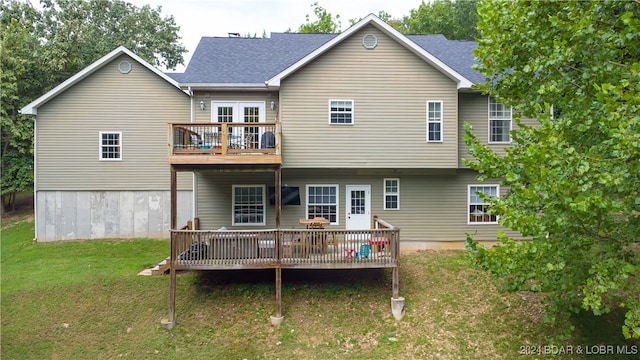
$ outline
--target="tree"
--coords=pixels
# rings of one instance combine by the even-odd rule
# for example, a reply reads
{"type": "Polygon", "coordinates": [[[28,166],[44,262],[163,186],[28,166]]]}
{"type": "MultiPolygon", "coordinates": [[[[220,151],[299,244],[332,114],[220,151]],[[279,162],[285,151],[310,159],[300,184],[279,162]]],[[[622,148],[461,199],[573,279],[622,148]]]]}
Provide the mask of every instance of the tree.
{"type": "Polygon", "coordinates": [[[29,3],[21,3],[15,2],[8,4],[3,1],[0,5],[0,112],[0,173],[2,174],[1,195],[5,212],[11,210],[15,207],[15,192],[28,191],[33,188],[32,151],[33,122],[18,112],[21,106],[25,104],[24,97],[33,99],[37,96],[40,86],[36,79],[28,79],[32,76],[37,77],[41,75],[34,51],[39,44],[33,34],[35,30],[34,25],[39,19],[39,15],[29,3]]]}
{"type": "MultiPolygon", "coordinates": [[[[406,23],[404,19],[394,18],[387,12],[383,10],[379,11],[377,16],[383,21],[392,27],[396,30],[402,33],[406,33],[407,29],[406,23]]],[[[363,18],[353,18],[349,20],[350,25],[353,26],[363,18]]]]}
{"type": "Polygon", "coordinates": [[[486,1],[478,6],[480,36],[476,53],[480,63],[478,69],[487,77],[480,89],[513,107],[515,121],[520,128],[512,134],[512,146],[501,156],[480,144],[468,126],[465,137],[475,160],[465,162],[483,178],[500,178],[509,191],[507,195],[491,201],[491,211],[499,216],[501,224],[531,238],[531,241],[516,241],[499,234],[500,244],[488,250],[468,238],[467,244],[479,264],[504,280],[508,289],[526,289],[548,293],[546,319],[564,328],[561,336],[570,335],[569,315],[583,309],[598,315],[622,308],[627,313],[621,330],[626,338],[640,338],[640,15],[640,4],[636,2],[614,1],[585,2],[581,1],[540,2],[510,1],[486,1]],[[526,126],[519,121],[519,116],[538,119],[538,126],[526,126]]]}
{"type": "Polygon", "coordinates": [[[173,69],[184,61],[182,54],[186,52],[184,46],[177,44],[180,38],[177,34],[179,28],[175,23],[173,16],[161,17],[161,7],[153,9],[147,4],[140,8],[121,0],[108,1],[100,0],[41,0],[43,7],[41,23],[37,25],[37,37],[42,40],[43,56],[51,69],[52,82],[57,84],[76,73],[86,66],[119,46],[124,46],[151,64],[169,69],[173,69]]]}
{"type": "Polygon", "coordinates": [[[152,9],[148,5],[139,8],[120,0],[109,1],[99,0],[41,0],[42,10],[35,9],[30,2],[11,0],[0,0],[0,36],[1,40],[0,57],[0,119],[1,123],[0,168],[2,175],[2,201],[11,209],[16,191],[26,191],[33,188],[33,178],[25,175],[24,168],[32,172],[33,158],[33,121],[19,113],[19,109],[101,57],[121,45],[125,46],[150,63],[168,68],[174,68],[183,62],[184,47],[178,43],[178,28],[172,16],[161,18],[161,8],[152,9]]]}
{"type": "Polygon", "coordinates": [[[339,21],[340,15],[336,15],[335,17],[316,2],[311,5],[311,6],[317,19],[313,22],[311,22],[309,13],[306,16],[306,23],[300,26],[298,30],[299,33],[336,33],[340,32],[341,22],[339,21]]]}
{"type": "Polygon", "coordinates": [[[473,40],[479,35],[476,28],[477,16],[477,0],[437,0],[427,3],[423,1],[417,9],[412,9],[409,16],[404,18],[406,33],[413,34],[441,34],[451,40],[473,40]]]}

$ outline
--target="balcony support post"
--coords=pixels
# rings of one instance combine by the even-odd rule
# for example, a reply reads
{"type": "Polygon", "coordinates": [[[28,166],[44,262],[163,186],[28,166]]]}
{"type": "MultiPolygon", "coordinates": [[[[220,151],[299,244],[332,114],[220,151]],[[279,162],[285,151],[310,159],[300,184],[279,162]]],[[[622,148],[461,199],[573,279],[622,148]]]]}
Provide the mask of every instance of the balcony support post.
{"type": "Polygon", "coordinates": [[[277,263],[275,270],[276,284],[276,314],[275,318],[281,321],[282,317],[282,293],[281,289],[282,281],[282,275],[281,260],[282,256],[281,251],[281,181],[281,167],[277,166],[274,172],[275,180],[274,178],[275,188],[275,204],[276,214],[275,223],[276,227],[275,238],[275,255],[277,263]]]}
{"type": "Polygon", "coordinates": [[[170,252],[170,279],[169,300],[168,319],[162,321],[162,326],[170,331],[175,325],[175,307],[176,285],[176,271],[175,267],[176,253],[176,245],[175,236],[178,236],[172,231],[176,229],[177,223],[177,172],[172,168],[170,172],[170,185],[171,189],[170,191],[171,213],[170,252]]]}

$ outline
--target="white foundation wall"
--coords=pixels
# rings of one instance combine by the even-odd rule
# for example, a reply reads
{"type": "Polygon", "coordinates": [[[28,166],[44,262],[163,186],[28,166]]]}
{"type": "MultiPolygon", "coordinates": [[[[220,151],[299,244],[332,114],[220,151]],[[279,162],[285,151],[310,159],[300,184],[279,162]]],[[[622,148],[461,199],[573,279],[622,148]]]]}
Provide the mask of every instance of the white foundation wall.
{"type": "MultiPolygon", "coordinates": [[[[36,241],[115,238],[169,238],[171,212],[171,200],[170,191],[37,191],[36,196],[36,241]]],[[[181,228],[192,218],[193,200],[193,192],[189,191],[178,191],[177,227],[181,228]]]]}

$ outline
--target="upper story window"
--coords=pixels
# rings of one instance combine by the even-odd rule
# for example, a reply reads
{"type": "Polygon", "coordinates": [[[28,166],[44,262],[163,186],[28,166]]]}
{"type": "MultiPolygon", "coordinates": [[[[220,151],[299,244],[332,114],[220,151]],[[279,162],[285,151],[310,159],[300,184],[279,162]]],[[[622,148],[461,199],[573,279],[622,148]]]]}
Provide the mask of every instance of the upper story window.
{"type": "Polygon", "coordinates": [[[427,142],[442,142],[442,126],[443,116],[442,105],[442,101],[427,101],[427,142]]]}
{"type": "Polygon", "coordinates": [[[233,225],[265,225],[265,185],[232,185],[233,199],[233,225]]]}
{"type": "Polygon", "coordinates": [[[353,100],[330,100],[329,102],[330,112],[329,110],[330,116],[329,120],[330,124],[353,124],[354,110],[354,104],[353,100]]]}
{"type": "Polygon", "coordinates": [[[510,133],[512,125],[512,109],[504,104],[496,101],[493,97],[489,97],[489,143],[506,143],[510,142],[510,133]]]}
{"type": "Polygon", "coordinates": [[[122,132],[99,132],[99,160],[112,161],[117,161],[122,160],[122,132]]]}
{"type": "Polygon", "coordinates": [[[384,181],[384,210],[400,210],[399,201],[399,179],[395,178],[385,178],[384,181]]]}
{"type": "Polygon", "coordinates": [[[326,218],[333,224],[337,224],[338,208],[338,185],[307,185],[307,218],[322,217],[326,218]]]}
{"type": "Polygon", "coordinates": [[[499,193],[499,185],[469,185],[468,190],[468,224],[481,224],[485,223],[493,224],[497,223],[497,216],[494,214],[488,214],[488,208],[489,204],[487,198],[492,197],[497,197],[499,193]]]}

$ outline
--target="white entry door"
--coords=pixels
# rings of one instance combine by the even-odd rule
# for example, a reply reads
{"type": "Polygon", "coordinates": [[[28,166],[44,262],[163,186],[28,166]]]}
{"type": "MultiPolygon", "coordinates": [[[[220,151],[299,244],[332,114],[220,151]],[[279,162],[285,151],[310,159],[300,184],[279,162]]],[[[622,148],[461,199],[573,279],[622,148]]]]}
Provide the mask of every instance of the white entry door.
{"type": "Polygon", "coordinates": [[[371,190],[370,185],[346,185],[346,219],[345,228],[348,230],[362,230],[371,228],[371,215],[370,196],[371,190]]]}

